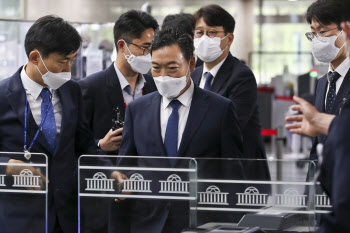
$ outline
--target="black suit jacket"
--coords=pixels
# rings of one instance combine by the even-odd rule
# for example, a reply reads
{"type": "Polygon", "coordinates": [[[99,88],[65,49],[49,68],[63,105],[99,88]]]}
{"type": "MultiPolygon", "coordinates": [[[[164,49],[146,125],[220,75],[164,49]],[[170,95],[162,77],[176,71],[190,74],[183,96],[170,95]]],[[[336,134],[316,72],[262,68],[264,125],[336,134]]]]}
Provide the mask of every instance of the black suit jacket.
{"type": "Polygon", "coordinates": [[[340,233],[346,233],[350,232],[350,181],[349,177],[350,165],[350,158],[349,154],[350,150],[350,120],[350,101],[347,100],[342,109],[340,115],[333,120],[330,127],[328,137],[324,144],[323,157],[323,161],[321,167],[321,171],[319,179],[323,188],[330,198],[332,203],[331,213],[322,215],[320,225],[319,233],[331,233],[335,232],[340,233]]]}
{"type": "MultiPolygon", "coordinates": [[[[338,115],[339,115],[340,110],[343,106],[347,99],[350,98],[350,69],[344,78],[343,82],[337,94],[336,99],[331,111],[331,114],[338,115]]],[[[326,74],[316,82],[315,91],[315,105],[316,109],[320,112],[325,112],[325,101],[328,83],[327,74],[326,74]]],[[[317,153],[316,148],[318,143],[325,143],[327,136],[323,135],[322,135],[315,137],[313,140],[312,148],[310,154],[310,159],[315,160],[317,160],[317,153]]]]}
{"type": "MultiPolygon", "coordinates": [[[[193,97],[187,121],[178,152],[177,157],[223,158],[241,158],[242,147],[241,142],[241,135],[231,101],[215,94],[201,89],[195,86],[193,97]]],[[[157,156],[167,157],[161,134],[160,113],[161,96],[157,91],[144,97],[133,101],[127,108],[125,125],[123,132],[123,138],[119,154],[124,155],[157,156]]],[[[131,206],[129,218],[122,222],[122,226],[111,226],[109,232],[116,232],[119,228],[122,232],[143,233],[180,232],[183,228],[188,227],[188,203],[181,202],[175,204],[168,201],[135,200],[131,206]]],[[[203,178],[220,179],[224,178],[241,179],[245,178],[244,172],[240,163],[232,163],[209,160],[198,162],[198,177],[203,178]]],[[[168,160],[158,160],[138,159],[136,164],[125,158],[118,160],[118,166],[161,167],[170,168],[168,160]]],[[[160,173],[145,172],[141,174],[153,180],[152,185],[152,190],[157,190],[158,180],[164,179],[160,173]]],[[[110,225],[117,223],[113,215],[119,213],[112,213],[110,225]]],[[[174,167],[183,167],[181,161],[177,161],[174,167]]]]}
{"type": "MultiPolygon", "coordinates": [[[[266,159],[266,156],[261,134],[261,127],[259,121],[259,116],[257,100],[257,85],[254,75],[250,69],[229,53],[229,54],[224,63],[223,63],[213,81],[210,91],[214,92],[229,99],[233,102],[238,121],[243,137],[243,158],[262,159],[266,159]]],[[[270,175],[267,163],[262,163],[253,162],[249,164],[246,162],[247,178],[249,179],[270,180],[270,175]]],[[[199,66],[190,74],[195,84],[199,86],[203,71],[203,66],[199,66]]]]}
{"type": "MultiPolygon", "coordinates": [[[[92,131],[94,135],[96,144],[107,134],[112,127],[113,109],[118,106],[123,116],[125,113],[125,103],[117,74],[113,63],[109,68],[89,76],[79,81],[80,86],[81,86],[84,103],[84,120],[92,131]]],[[[146,81],[144,88],[143,87],[144,94],[148,94],[157,90],[152,77],[145,74],[144,77],[146,81]]],[[[115,154],[118,152],[112,152],[111,154],[115,154]]]]}
{"type": "MultiPolygon", "coordinates": [[[[48,156],[49,175],[48,198],[48,232],[52,232],[57,218],[63,231],[69,233],[76,233],[78,229],[77,190],[78,185],[77,178],[77,160],[79,155],[84,154],[99,154],[103,153],[95,145],[92,133],[81,121],[81,92],[78,84],[74,81],[69,81],[57,90],[59,95],[62,107],[62,125],[55,152],[51,154],[45,136],[40,132],[31,152],[43,153],[48,156]]],[[[24,113],[26,96],[20,75],[22,67],[13,76],[0,82],[0,151],[13,152],[19,152],[23,151],[24,139],[24,113]]],[[[42,221],[38,222],[38,218],[45,205],[33,196],[6,195],[1,193],[0,202],[0,232],[29,232],[38,233],[43,231],[42,221]],[[10,225],[12,229],[7,229],[10,225]],[[5,219],[5,223],[1,222],[5,219]]],[[[38,128],[28,105],[28,130],[27,141],[31,142],[38,128]]]]}

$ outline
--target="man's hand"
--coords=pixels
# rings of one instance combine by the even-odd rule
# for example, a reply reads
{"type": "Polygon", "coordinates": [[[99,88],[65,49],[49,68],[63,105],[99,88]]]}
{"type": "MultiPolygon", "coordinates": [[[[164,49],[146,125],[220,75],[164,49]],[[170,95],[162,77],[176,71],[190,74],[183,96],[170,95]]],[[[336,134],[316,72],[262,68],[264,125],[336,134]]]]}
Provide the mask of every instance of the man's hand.
{"type": "Polygon", "coordinates": [[[99,145],[102,150],[106,152],[111,151],[117,151],[120,147],[122,138],[122,134],[123,128],[120,128],[114,131],[112,129],[108,132],[104,138],[100,140],[100,144],[99,145]]]}
{"type": "Polygon", "coordinates": [[[335,116],[334,115],[326,114],[318,112],[316,108],[312,105],[303,99],[295,96],[294,101],[298,104],[292,106],[292,110],[297,111],[302,113],[302,114],[285,117],[285,122],[294,122],[291,124],[286,124],[285,128],[290,130],[291,133],[302,134],[310,136],[316,136],[322,134],[328,134],[329,125],[335,116]]]}
{"type": "MultiPolygon", "coordinates": [[[[46,185],[46,182],[50,182],[48,181],[47,181],[45,176],[43,174],[33,167],[27,166],[16,166],[10,165],[6,167],[6,175],[19,175],[22,170],[27,169],[31,171],[32,172],[34,176],[40,176],[40,178],[39,183],[40,187],[26,188],[29,190],[44,190],[46,185]]],[[[23,162],[24,161],[11,159],[7,162],[11,163],[26,164],[23,162]]]]}
{"type": "MultiPolygon", "coordinates": [[[[111,179],[115,179],[117,182],[118,187],[119,185],[119,190],[122,190],[123,188],[123,184],[124,180],[128,180],[128,177],[124,174],[120,172],[116,171],[114,171],[111,175],[111,179]]],[[[116,198],[115,201],[118,202],[121,200],[125,200],[125,198],[116,198]]],[[[123,193],[126,194],[131,194],[129,193],[123,193]]]]}

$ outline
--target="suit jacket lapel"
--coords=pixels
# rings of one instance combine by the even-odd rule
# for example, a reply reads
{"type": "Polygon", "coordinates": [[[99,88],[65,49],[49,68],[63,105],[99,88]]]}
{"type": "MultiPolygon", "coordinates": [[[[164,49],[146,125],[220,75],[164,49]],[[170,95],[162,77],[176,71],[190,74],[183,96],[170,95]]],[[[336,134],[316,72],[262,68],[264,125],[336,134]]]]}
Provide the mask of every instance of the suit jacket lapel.
{"type": "Polygon", "coordinates": [[[338,115],[340,109],[345,102],[350,92],[350,73],[349,70],[345,77],[337,94],[336,97],[331,113],[334,114],[338,115]]]}
{"type": "Polygon", "coordinates": [[[328,82],[326,75],[318,81],[319,83],[318,82],[320,92],[318,94],[317,92],[316,100],[317,100],[315,104],[316,109],[321,112],[325,112],[325,101],[327,88],[328,82]]]}
{"type": "Polygon", "coordinates": [[[215,77],[210,90],[216,93],[218,93],[220,90],[225,84],[228,78],[231,76],[235,60],[234,62],[234,59],[230,52],[225,61],[220,68],[216,76],[215,77]]]}
{"type": "Polygon", "coordinates": [[[188,117],[184,131],[182,137],[178,153],[178,156],[184,157],[182,156],[185,155],[186,150],[190,143],[197,130],[201,124],[205,116],[208,109],[208,105],[204,96],[203,95],[203,90],[196,86],[195,85],[194,90],[193,97],[188,117]]]}
{"type": "Polygon", "coordinates": [[[70,136],[67,132],[72,128],[68,125],[70,124],[72,109],[72,105],[70,97],[69,99],[70,94],[64,84],[63,86],[58,89],[57,90],[58,96],[59,96],[62,108],[62,117],[60,134],[57,140],[57,142],[55,154],[57,153],[59,148],[62,148],[61,145],[64,140],[65,139],[70,138],[70,136]]]}
{"type": "MultiPolygon", "coordinates": [[[[21,67],[14,76],[11,77],[11,82],[9,86],[9,92],[7,96],[8,98],[8,102],[17,116],[19,121],[23,124],[23,131],[24,129],[24,124],[26,97],[25,90],[21,80],[20,73],[23,67],[21,67]]],[[[38,129],[38,126],[35,121],[32,115],[29,104],[28,103],[27,129],[27,147],[29,147],[32,141],[32,139],[35,135],[38,129]],[[28,137],[29,135],[32,137],[28,137]]],[[[37,144],[41,146],[46,152],[46,154],[50,154],[50,150],[47,142],[42,132],[39,132],[38,137],[36,141],[33,146],[37,145],[37,144]]]]}
{"type": "Polygon", "coordinates": [[[149,111],[151,115],[150,119],[155,119],[151,121],[154,122],[154,125],[150,128],[155,129],[150,131],[154,134],[150,137],[155,139],[156,148],[160,148],[162,155],[164,155],[165,158],[167,155],[163,141],[161,133],[160,111],[161,100],[162,96],[158,93],[158,94],[154,96],[153,100],[149,104],[147,108],[144,109],[149,109],[146,111],[149,111]]]}
{"type": "Polygon", "coordinates": [[[114,67],[113,63],[106,71],[106,88],[107,86],[106,94],[109,98],[110,104],[112,107],[111,111],[118,106],[121,106],[120,110],[123,117],[125,114],[125,104],[120,84],[117,74],[114,67]]]}
{"type": "Polygon", "coordinates": [[[195,85],[199,86],[200,84],[201,79],[202,77],[203,69],[203,65],[197,68],[191,73],[191,77],[195,85]]]}

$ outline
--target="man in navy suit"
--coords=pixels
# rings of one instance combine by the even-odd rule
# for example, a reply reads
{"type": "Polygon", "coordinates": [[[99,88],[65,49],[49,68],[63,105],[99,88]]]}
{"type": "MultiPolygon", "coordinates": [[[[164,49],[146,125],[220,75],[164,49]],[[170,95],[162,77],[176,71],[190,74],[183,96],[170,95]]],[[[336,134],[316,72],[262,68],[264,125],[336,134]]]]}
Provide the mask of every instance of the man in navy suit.
{"type": "MultiPolygon", "coordinates": [[[[301,98],[294,97],[298,105],[293,106],[293,110],[301,112],[303,115],[297,115],[286,118],[286,121],[295,123],[286,125],[286,128],[291,130],[292,133],[306,134],[310,136],[325,135],[329,135],[324,145],[321,162],[319,180],[323,188],[331,200],[332,206],[331,213],[325,214],[321,217],[319,233],[332,233],[330,232],[345,233],[350,232],[350,181],[349,177],[350,163],[349,151],[350,151],[349,137],[350,125],[350,99],[346,100],[344,105],[339,110],[339,115],[332,114],[328,114],[320,112],[314,107],[301,98]]],[[[342,27],[347,37],[347,45],[350,45],[350,1],[343,0],[343,20],[342,27]]]]}
{"type": "Polygon", "coordinates": [[[112,131],[112,119],[116,117],[112,109],[119,108],[122,118],[124,118],[126,106],[133,100],[157,90],[152,77],[146,74],[151,69],[151,57],[149,53],[152,40],[155,32],[158,28],[158,23],[152,16],[143,11],[130,10],[119,17],[114,26],[114,39],[118,54],[115,62],[107,69],[91,75],[79,81],[81,87],[84,100],[84,118],[94,135],[96,143],[102,150],[111,154],[116,154],[121,142],[122,128],[112,131]]]}
{"type": "MultiPolygon", "coordinates": [[[[234,39],[235,20],[228,12],[218,5],[209,5],[201,8],[194,14],[193,20],[195,53],[200,59],[204,61],[204,65],[197,68],[191,74],[194,84],[205,90],[209,90],[229,99],[232,101],[236,110],[238,121],[243,137],[244,158],[261,159],[266,159],[266,155],[262,139],[257,100],[257,85],[254,75],[251,70],[237,59],[231,55],[229,51],[234,39]]],[[[270,175],[267,163],[262,163],[253,162],[251,163],[246,163],[247,174],[248,179],[257,180],[270,180],[270,175]]]]}
{"type": "MultiPolygon", "coordinates": [[[[195,86],[190,77],[190,71],[194,69],[195,61],[193,54],[193,40],[185,33],[177,29],[167,28],[154,37],[151,49],[152,57],[152,72],[158,91],[132,102],[127,109],[122,141],[119,154],[122,155],[157,156],[167,156],[172,158],[181,157],[224,158],[241,158],[242,154],[241,135],[235,115],[233,105],[231,101],[213,93],[205,91],[195,86]]],[[[123,232],[142,233],[180,232],[183,228],[188,227],[188,204],[175,204],[168,201],[158,201],[136,200],[126,214],[129,218],[124,221],[123,226],[111,227],[108,232],[118,232],[118,229],[123,229],[123,232]]],[[[225,167],[225,162],[219,165],[214,161],[201,164],[199,170],[199,176],[204,177],[205,172],[208,176],[221,178],[225,177],[240,179],[244,178],[244,171],[238,162],[236,166],[225,167]]],[[[155,160],[139,160],[131,166],[163,166],[155,160]]],[[[118,161],[119,165],[130,165],[130,159],[123,158],[118,161]]],[[[176,167],[179,163],[171,163],[167,166],[176,167]]]]}
{"type": "MultiPolygon", "coordinates": [[[[151,69],[151,57],[149,53],[151,43],[155,32],[158,28],[158,23],[152,16],[143,11],[130,10],[119,17],[114,26],[114,41],[118,52],[116,60],[109,68],[89,76],[79,81],[82,91],[84,101],[84,120],[92,131],[97,145],[106,153],[116,155],[118,151],[121,141],[123,127],[112,131],[112,119],[117,119],[117,114],[114,110],[118,108],[122,119],[124,119],[126,106],[136,99],[157,90],[152,77],[146,74],[151,69]]],[[[91,200],[82,200],[82,217],[85,231],[100,232],[106,232],[108,216],[108,200],[101,199],[95,203],[91,203],[91,200]]],[[[113,205],[112,208],[119,208],[113,205]]]]}
{"type": "MultiPolygon", "coordinates": [[[[75,82],[70,80],[72,63],[76,57],[82,40],[75,28],[61,18],[49,15],[38,19],[27,32],[25,40],[25,48],[28,58],[28,63],[22,67],[12,76],[0,82],[0,151],[21,152],[25,149],[30,152],[45,153],[48,157],[48,178],[34,168],[30,168],[36,175],[40,175],[49,181],[48,186],[48,233],[76,233],[78,229],[77,206],[77,162],[78,156],[84,153],[98,154],[102,153],[95,144],[93,136],[88,128],[81,122],[81,113],[82,99],[79,85],[75,82]],[[26,135],[26,144],[23,136],[26,135]]],[[[16,195],[1,195],[1,222],[5,219],[6,223],[2,222],[0,232],[30,232],[35,233],[46,232],[42,221],[37,221],[38,216],[44,219],[40,212],[45,213],[45,205],[30,196],[20,198],[16,195]]],[[[7,166],[7,175],[18,175],[24,167],[18,166],[7,166]]],[[[9,157],[8,162],[20,164],[27,160],[23,157],[23,161],[9,157]]]]}
{"type": "MultiPolygon", "coordinates": [[[[306,14],[306,18],[311,27],[311,32],[305,34],[312,44],[312,51],[315,58],[321,62],[329,63],[328,73],[326,74],[316,82],[315,91],[315,107],[320,112],[324,112],[329,114],[338,115],[345,102],[349,97],[350,91],[350,61],[346,53],[345,43],[346,37],[340,25],[342,20],[341,14],[338,13],[342,6],[339,1],[318,0],[309,6],[306,14]]],[[[317,158],[316,148],[318,143],[325,143],[327,136],[325,135],[319,135],[313,139],[313,143],[309,158],[316,161],[317,158]]]]}

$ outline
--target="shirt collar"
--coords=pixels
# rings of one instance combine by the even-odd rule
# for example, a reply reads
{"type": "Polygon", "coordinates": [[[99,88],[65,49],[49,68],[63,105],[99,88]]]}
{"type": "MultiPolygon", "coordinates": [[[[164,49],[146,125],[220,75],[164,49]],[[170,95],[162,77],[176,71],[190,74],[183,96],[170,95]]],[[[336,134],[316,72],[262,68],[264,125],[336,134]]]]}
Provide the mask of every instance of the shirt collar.
{"type": "MultiPolygon", "coordinates": [[[[178,100],[182,103],[181,104],[187,108],[189,108],[191,103],[194,91],[194,85],[192,79],[190,78],[191,83],[189,88],[180,96],[176,99],[178,100]]],[[[165,97],[162,97],[162,105],[163,109],[165,109],[169,106],[170,102],[174,99],[169,99],[165,97]]]]}
{"type": "Polygon", "coordinates": [[[340,77],[345,77],[346,75],[349,70],[350,66],[350,60],[348,56],[334,71],[333,70],[330,63],[327,76],[328,82],[329,80],[330,72],[335,72],[335,71],[339,73],[342,76],[340,77]]]}
{"type": "Polygon", "coordinates": [[[203,69],[203,74],[207,73],[209,71],[213,77],[215,77],[222,65],[224,63],[228,56],[226,56],[221,62],[216,65],[210,70],[208,70],[204,62],[203,69]]]}
{"type": "MultiPolygon", "coordinates": [[[[116,71],[120,84],[122,90],[127,90],[125,89],[129,86],[130,88],[130,85],[123,74],[121,72],[117,66],[115,62],[114,63],[114,67],[116,71]]],[[[143,89],[144,85],[145,85],[146,81],[143,75],[139,73],[139,75],[135,90],[135,92],[138,92],[143,89]]]]}
{"type": "Polygon", "coordinates": [[[27,92],[28,92],[36,101],[39,96],[43,88],[43,86],[42,86],[31,79],[29,77],[26,73],[25,68],[26,68],[26,64],[25,66],[23,66],[21,73],[21,79],[24,87],[27,92]]]}

